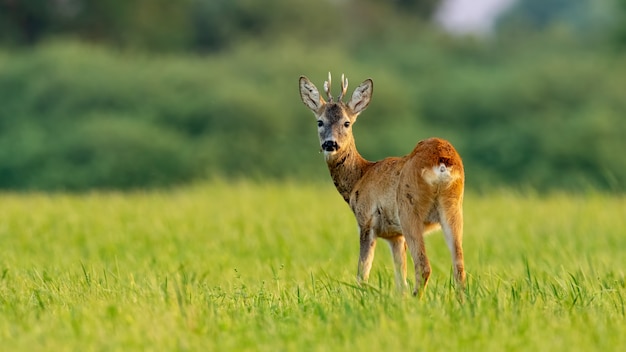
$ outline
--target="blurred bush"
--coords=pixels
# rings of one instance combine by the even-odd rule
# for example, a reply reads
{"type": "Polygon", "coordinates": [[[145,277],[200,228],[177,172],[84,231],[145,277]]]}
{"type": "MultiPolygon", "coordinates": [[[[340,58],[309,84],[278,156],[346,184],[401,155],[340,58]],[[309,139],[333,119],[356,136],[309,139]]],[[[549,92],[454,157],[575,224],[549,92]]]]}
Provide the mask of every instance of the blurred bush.
{"type": "Polygon", "coordinates": [[[243,46],[227,55],[207,57],[152,57],[116,52],[81,44],[63,42],[39,46],[33,51],[0,53],[0,184],[2,188],[82,189],[163,186],[215,174],[228,176],[324,178],[326,171],[319,155],[313,117],[301,104],[296,83],[299,75],[305,73],[320,87],[328,69],[337,75],[345,70],[353,87],[370,75],[375,81],[374,101],[355,126],[358,145],[364,156],[371,159],[410,152],[417,140],[435,134],[452,140],[466,159],[468,183],[474,187],[513,184],[544,188],[558,187],[570,189],[594,187],[624,191],[626,184],[626,125],[623,120],[626,109],[626,68],[620,59],[564,47],[552,50],[514,50],[506,54],[488,55],[484,52],[494,50],[481,44],[417,45],[410,47],[396,43],[346,52],[337,46],[318,47],[315,51],[299,43],[278,43],[273,46],[243,46]]]}
{"type": "MultiPolygon", "coordinates": [[[[232,57],[208,59],[187,57],[153,58],[141,55],[119,54],[103,48],[63,42],[44,45],[34,50],[20,53],[0,53],[0,100],[4,102],[0,107],[0,188],[68,189],[150,187],[178,183],[213,174],[257,176],[283,176],[303,172],[298,162],[297,150],[304,150],[298,141],[304,129],[298,130],[300,109],[296,83],[300,69],[293,68],[286,75],[274,56],[276,52],[266,52],[259,62],[249,62],[250,51],[244,50],[232,57]]],[[[309,145],[312,156],[316,151],[315,140],[311,139],[309,145]]]]}

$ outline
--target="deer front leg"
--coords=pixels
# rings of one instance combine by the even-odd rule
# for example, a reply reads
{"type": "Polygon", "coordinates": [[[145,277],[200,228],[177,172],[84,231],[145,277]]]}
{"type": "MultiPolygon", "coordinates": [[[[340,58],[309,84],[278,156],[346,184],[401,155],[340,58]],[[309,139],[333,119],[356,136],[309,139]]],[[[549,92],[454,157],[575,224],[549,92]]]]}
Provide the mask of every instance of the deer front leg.
{"type": "Polygon", "coordinates": [[[395,279],[396,286],[399,292],[404,293],[408,286],[406,280],[407,270],[406,251],[407,245],[404,236],[400,235],[395,237],[388,239],[388,241],[392,254],[394,263],[395,279]]]}
{"type": "Polygon", "coordinates": [[[357,280],[359,284],[367,283],[372,265],[375,251],[376,244],[376,240],[374,232],[370,227],[360,227],[360,253],[358,265],[357,280]]]}

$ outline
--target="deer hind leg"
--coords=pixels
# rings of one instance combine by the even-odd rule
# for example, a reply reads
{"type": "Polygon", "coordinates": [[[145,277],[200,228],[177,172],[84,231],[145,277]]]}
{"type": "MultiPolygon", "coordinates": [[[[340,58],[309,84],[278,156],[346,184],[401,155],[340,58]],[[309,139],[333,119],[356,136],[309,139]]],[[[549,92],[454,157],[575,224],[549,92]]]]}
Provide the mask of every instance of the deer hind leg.
{"type": "Polygon", "coordinates": [[[464,266],[464,262],[462,245],[463,229],[463,216],[460,202],[448,203],[448,204],[441,202],[439,208],[439,213],[440,221],[443,233],[452,257],[452,262],[455,280],[460,290],[464,289],[466,277],[464,266]]]}
{"type": "Polygon", "coordinates": [[[360,252],[358,265],[357,280],[359,284],[368,282],[368,280],[374,257],[375,250],[376,244],[376,237],[373,230],[369,227],[360,227],[360,252]]]}
{"type": "Polygon", "coordinates": [[[400,235],[388,239],[389,244],[393,258],[394,263],[395,279],[396,286],[399,292],[404,293],[407,287],[408,287],[406,278],[407,272],[407,268],[406,251],[407,245],[404,236],[400,235]]]}

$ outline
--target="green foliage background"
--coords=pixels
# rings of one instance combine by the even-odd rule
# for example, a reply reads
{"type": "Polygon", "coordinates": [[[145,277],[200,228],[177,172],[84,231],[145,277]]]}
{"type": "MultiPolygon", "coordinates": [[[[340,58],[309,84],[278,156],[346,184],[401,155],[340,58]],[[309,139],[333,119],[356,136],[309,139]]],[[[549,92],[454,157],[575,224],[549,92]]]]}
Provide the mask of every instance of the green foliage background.
{"type": "Polygon", "coordinates": [[[0,189],[67,189],[161,187],[216,175],[324,180],[326,171],[319,155],[313,117],[300,102],[296,81],[303,73],[320,86],[328,72],[347,75],[353,87],[369,76],[376,82],[373,102],[354,128],[360,153],[372,160],[409,153],[418,140],[435,135],[451,140],[465,159],[469,187],[480,188],[509,185],[546,189],[584,190],[594,188],[615,191],[626,191],[626,79],[626,59],[619,36],[623,16],[582,36],[583,23],[599,21],[575,17],[585,11],[564,11],[534,26],[518,19],[533,16],[533,1],[524,1],[503,17],[494,36],[484,39],[449,37],[428,21],[434,5],[405,2],[318,2],[273,0],[263,3],[242,1],[186,1],[163,7],[160,1],[112,2],[74,1],[82,6],[69,12],[21,8],[22,14],[45,19],[35,32],[9,16],[16,8],[1,15],[0,94],[0,189]]]}

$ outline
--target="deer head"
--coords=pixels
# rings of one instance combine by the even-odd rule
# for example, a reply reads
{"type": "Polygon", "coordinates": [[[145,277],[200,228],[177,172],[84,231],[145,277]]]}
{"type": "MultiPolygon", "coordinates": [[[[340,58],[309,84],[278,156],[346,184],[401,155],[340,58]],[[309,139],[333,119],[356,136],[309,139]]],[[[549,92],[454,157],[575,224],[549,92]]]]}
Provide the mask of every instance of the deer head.
{"type": "Polygon", "coordinates": [[[341,92],[335,102],[331,93],[331,76],[329,72],[328,81],[324,81],[324,88],[328,101],[324,101],[316,87],[309,79],[304,76],[300,77],[299,84],[301,98],[303,102],[314,114],[317,120],[318,132],[321,149],[327,157],[333,155],[341,150],[354,145],[354,141],[351,128],[357,117],[368,105],[371,99],[373,90],[373,80],[367,79],[356,88],[347,104],[342,101],[348,86],[348,81],[342,74],[341,81],[341,92]]]}

